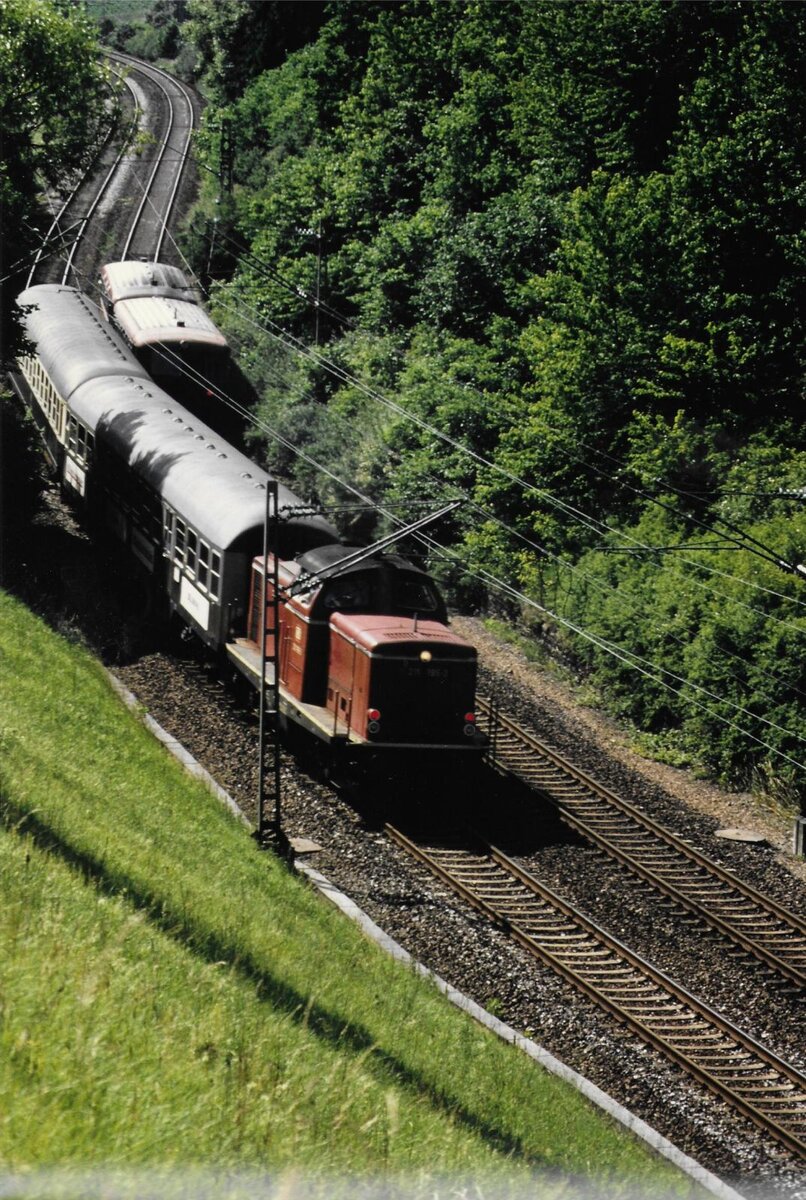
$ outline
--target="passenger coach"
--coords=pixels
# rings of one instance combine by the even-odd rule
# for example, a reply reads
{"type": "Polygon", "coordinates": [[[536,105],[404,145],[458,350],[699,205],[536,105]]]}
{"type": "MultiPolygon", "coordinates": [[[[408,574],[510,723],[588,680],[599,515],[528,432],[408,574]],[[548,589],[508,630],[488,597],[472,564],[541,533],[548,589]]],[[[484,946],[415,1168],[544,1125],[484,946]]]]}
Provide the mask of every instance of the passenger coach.
{"type": "Polygon", "coordinates": [[[205,379],[217,379],[223,363],[228,357],[228,342],[201,304],[199,296],[180,269],[162,263],[126,260],[107,264],[101,270],[100,281],[102,314],[120,333],[154,379],[171,387],[188,374],[205,379]]]}

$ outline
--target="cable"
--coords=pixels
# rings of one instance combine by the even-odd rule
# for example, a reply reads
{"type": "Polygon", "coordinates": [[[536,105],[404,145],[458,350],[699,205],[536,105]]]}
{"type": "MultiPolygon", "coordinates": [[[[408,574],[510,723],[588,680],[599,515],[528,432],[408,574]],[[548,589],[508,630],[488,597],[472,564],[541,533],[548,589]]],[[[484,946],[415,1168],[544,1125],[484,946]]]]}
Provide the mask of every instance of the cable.
{"type": "MultiPolygon", "coordinates": [[[[484,571],[479,572],[470,570],[469,574],[478,579],[494,580],[497,587],[518,600],[538,609],[558,622],[673,693],[687,703],[691,703],[796,766],[806,768],[795,759],[709,708],[706,704],[687,696],[666,680],[671,679],[711,699],[728,705],[731,709],[791,738],[806,743],[806,738],[730,700],[720,697],[710,690],[656,664],[598,635],[593,634],[549,609],[524,593],[484,571]]],[[[162,346],[168,353],[168,361],[172,360],[189,378],[206,382],[218,398],[241,413],[246,414],[244,407],[235,402],[198,371],[186,368],[186,364],[168,347],[162,346]]],[[[338,484],[357,495],[361,494],[307,454],[300,451],[274,431],[270,431],[287,447],[299,453],[303,460],[323,471],[338,484]]],[[[462,561],[430,537],[424,535],[426,541],[455,560],[462,561]]],[[[381,506],[380,511],[400,526],[401,521],[381,506]]],[[[271,427],[257,420],[258,426],[268,433],[271,427]]],[[[361,497],[370,503],[369,498],[361,497]]]]}
{"type": "MultiPolygon", "coordinates": [[[[543,611],[559,622],[575,632],[579,635],[585,637],[594,644],[615,654],[618,659],[639,670],[644,674],[658,682],[687,701],[696,703],[706,711],[711,712],[706,705],[702,705],[688,697],[684,697],[680,691],[669,684],[657,675],[651,672],[660,670],[662,674],[674,679],[678,682],[685,683],[687,686],[692,687],[713,699],[720,699],[706,689],[699,688],[699,686],[688,683],[679,676],[662,668],[655,667],[654,664],[648,664],[646,660],[639,656],[626,651],[605,639],[601,638],[586,631],[549,610],[544,606],[539,604],[531,598],[499,580],[497,580],[486,571],[482,571],[481,574],[471,572],[476,578],[494,581],[496,587],[503,590],[509,594],[518,597],[521,601],[529,604],[543,611]],[[641,665],[642,663],[652,667],[652,671],[646,671],[641,665]]],[[[334,473],[328,470],[318,463],[310,456],[302,454],[301,456],[318,470],[322,471],[342,487],[346,488],[363,499],[367,499],[357,490],[338,478],[334,473]]],[[[741,706],[729,702],[730,706],[735,710],[755,718],[789,736],[799,737],[782,727],[768,721],[764,718],[760,718],[746,710],[741,706]]],[[[285,331],[281,331],[281,335],[273,335],[267,328],[266,332],[275,337],[283,344],[291,348],[295,348],[293,342],[299,344],[298,339],[291,338],[285,331]]],[[[779,754],[784,754],[780,751],[776,751],[773,747],[743,730],[733,722],[728,722],[740,731],[750,737],[758,743],[779,754]]],[[[452,558],[456,561],[456,556],[448,553],[444,547],[439,547],[439,543],[435,543],[433,539],[427,538],[426,541],[438,548],[442,554],[452,558]]],[[[468,453],[467,449],[446,435],[442,435],[443,439],[449,442],[465,452],[468,453]]],[[[320,364],[324,361],[323,356],[309,354],[307,352],[306,357],[320,364]]],[[[294,452],[297,453],[298,449],[292,446],[287,440],[280,437],[278,440],[294,452]]],[[[405,412],[399,406],[390,401],[388,403],[395,411],[405,412]]],[[[231,405],[244,414],[244,410],[242,406],[236,405],[229,401],[231,405]]],[[[277,431],[270,431],[270,427],[262,425],[266,432],[270,432],[273,436],[277,431]]],[[[427,423],[417,420],[418,424],[430,429],[427,423]]],[[[481,457],[470,451],[471,456],[481,461],[481,457]]],[[[794,764],[796,760],[790,758],[786,755],[782,756],[794,764]]],[[[223,400],[227,400],[220,391],[217,389],[219,397],[223,400]]],[[[372,390],[361,387],[361,390],[373,394],[372,390]]],[[[537,492],[539,490],[530,487],[530,485],[524,485],[537,492]]],[[[279,328],[274,322],[270,322],[275,328],[279,328]]],[[[392,514],[384,514],[395,520],[392,514]]],[[[720,719],[725,720],[717,714],[712,714],[720,719]]],[[[355,384],[360,381],[351,380],[355,384]]],[[[386,398],[382,398],[383,402],[387,402],[386,398]]],[[[349,373],[345,372],[343,374],[349,376],[349,373]]],[[[332,368],[335,364],[329,363],[332,368]]],[[[196,378],[203,378],[201,375],[196,378]]]]}
{"type": "MultiPolygon", "coordinates": [[[[410,414],[398,404],[376,392],[336,364],[309,350],[297,339],[268,318],[264,318],[278,333],[244,316],[243,311],[219,300],[221,306],[285,346],[330,371],[333,375],[374,399],[378,400],[397,414],[401,415],[478,462],[550,503],[561,512],[599,535],[610,533],[623,537],[645,552],[653,549],[627,533],[589,516],[582,511],[503,469],[495,466],[488,460],[422,420],[414,414],[410,414]]],[[[766,619],[785,626],[802,636],[806,631],[790,622],[710,588],[698,580],[692,578],[691,583],[712,594],[736,604],[766,619]]],[[[757,590],[768,591],[761,586],[684,558],[688,564],[757,590]]]]}

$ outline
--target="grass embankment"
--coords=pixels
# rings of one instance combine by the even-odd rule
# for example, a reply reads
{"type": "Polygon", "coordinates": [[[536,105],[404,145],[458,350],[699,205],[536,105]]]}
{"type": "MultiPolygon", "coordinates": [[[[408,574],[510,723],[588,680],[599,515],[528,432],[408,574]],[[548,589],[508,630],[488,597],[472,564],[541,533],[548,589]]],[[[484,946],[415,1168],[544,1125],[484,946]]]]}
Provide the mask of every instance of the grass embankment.
{"type": "Polygon", "coordinates": [[[207,1163],[324,1172],[450,1173],[477,1176],[505,1171],[526,1182],[529,1172],[546,1168],[689,1193],[689,1184],[563,1086],[451,1008],[428,984],[396,965],[255,844],[207,790],[188,777],[115,698],[101,668],[80,649],[59,639],[17,602],[0,592],[0,1162],[11,1168],[50,1165],[207,1163]]]}

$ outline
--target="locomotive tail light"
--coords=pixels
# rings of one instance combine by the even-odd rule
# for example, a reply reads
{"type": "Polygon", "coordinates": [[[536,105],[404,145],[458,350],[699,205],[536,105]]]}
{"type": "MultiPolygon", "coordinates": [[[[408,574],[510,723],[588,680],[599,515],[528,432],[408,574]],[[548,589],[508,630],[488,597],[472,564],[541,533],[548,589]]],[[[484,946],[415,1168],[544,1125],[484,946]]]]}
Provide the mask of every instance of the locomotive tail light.
{"type": "Polygon", "coordinates": [[[469,712],[464,715],[464,735],[469,738],[476,736],[476,716],[474,712],[469,712]]]}
{"type": "Polygon", "coordinates": [[[380,729],[380,722],[381,712],[376,708],[371,708],[367,710],[368,723],[367,728],[368,732],[372,734],[378,733],[380,729]]]}

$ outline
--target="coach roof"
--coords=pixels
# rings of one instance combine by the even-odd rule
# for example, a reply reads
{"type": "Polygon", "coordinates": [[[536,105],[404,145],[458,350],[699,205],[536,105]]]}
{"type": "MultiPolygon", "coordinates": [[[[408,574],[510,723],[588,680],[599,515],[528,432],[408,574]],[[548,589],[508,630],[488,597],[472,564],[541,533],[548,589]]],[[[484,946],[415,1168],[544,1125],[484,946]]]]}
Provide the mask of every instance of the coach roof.
{"type": "Polygon", "coordinates": [[[167,264],[134,260],[126,260],[106,264],[101,271],[101,282],[107,297],[114,304],[129,298],[156,295],[168,296],[198,303],[198,295],[181,270],[167,264]]]}
{"type": "MultiPolygon", "coordinates": [[[[263,526],[266,506],[266,484],[271,477],[151,382],[125,378],[91,380],[74,394],[70,406],[76,417],[95,434],[98,449],[107,444],[151,488],[205,539],[223,551],[231,547],[241,536],[263,526]]],[[[279,505],[292,511],[287,527],[296,529],[302,541],[312,544],[336,540],[336,531],[320,517],[293,518],[293,510],[308,507],[283,485],[279,485],[279,505]]]]}
{"type": "Polygon", "coordinates": [[[74,288],[52,284],[35,286],[24,291],[17,297],[17,304],[23,311],[24,328],[54,386],[63,399],[69,400],[75,390],[87,381],[100,376],[128,376],[146,380],[148,375],[119,335],[102,320],[96,307],[88,298],[74,288]]]}

